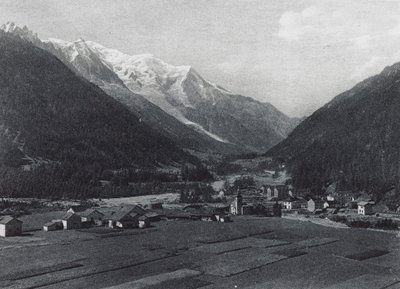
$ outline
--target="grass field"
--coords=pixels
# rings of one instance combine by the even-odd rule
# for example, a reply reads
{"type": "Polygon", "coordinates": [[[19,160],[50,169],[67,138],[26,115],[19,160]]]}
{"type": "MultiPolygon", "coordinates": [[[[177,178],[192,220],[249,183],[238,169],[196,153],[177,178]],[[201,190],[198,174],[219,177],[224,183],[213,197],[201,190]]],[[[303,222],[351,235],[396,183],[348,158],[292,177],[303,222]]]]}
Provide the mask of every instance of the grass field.
{"type": "Polygon", "coordinates": [[[153,228],[141,230],[116,231],[104,228],[73,231],[57,231],[53,232],[33,231],[27,236],[0,240],[0,288],[107,288],[177,289],[270,288],[391,288],[399,282],[400,239],[392,234],[359,229],[341,229],[321,226],[307,222],[278,218],[236,217],[232,223],[205,222],[184,220],[157,222],[153,228]],[[363,287],[373,278],[375,287],[363,287]]]}

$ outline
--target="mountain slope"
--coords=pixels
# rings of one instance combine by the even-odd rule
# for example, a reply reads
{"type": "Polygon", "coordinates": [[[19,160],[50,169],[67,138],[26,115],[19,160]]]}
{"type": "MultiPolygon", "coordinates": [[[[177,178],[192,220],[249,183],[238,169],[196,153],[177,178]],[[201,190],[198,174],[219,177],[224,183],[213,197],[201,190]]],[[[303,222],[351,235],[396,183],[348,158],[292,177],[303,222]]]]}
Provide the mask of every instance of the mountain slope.
{"type": "Polygon", "coordinates": [[[205,152],[230,153],[238,153],[244,150],[233,144],[222,143],[220,140],[201,132],[198,132],[167,113],[156,105],[149,101],[141,95],[135,93],[128,89],[122,81],[112,70],[109,65],[105,64],[92,49],[88,46],[87,42],[82,39],[75,42],[66,42],[61,40],[52,39],[43,43],[43,47],[60,58],[63,62],[70,66],[79,74],[98,86],[109,95],[125,105],[146,123],[165,136],[174,140],[183,148],[205,152]]]}
{"type": "Polygon", "coordinates": [[[319,188],[328,181],[334,179],[340,181],[343,187],[363,190],[364,189],[377,193],[393,185],[399,186],[400,166],[400,62],[390,67],[385,68],[380,74],[365,80],[349,90],[339,95],[302,122],[286,139],[270,150],[267,154],[286,161],[294,177],[295,185],[302,187],[312,187],[319,188]]]}
{"type": "Polygon", "coordinates": [[[194,158],[188,155],[178,148],[175,143],[160,135],[133,115],[129,110],[92,84],[77,76],[53,55],[11,34],[0,31],[0,160],[2,165],[17,166],[37,160],[43,160],[54,163],[75,165],[78,170],[90,166],[98,166],[104,169],[117,169],[125,167],[176,165],[180,163],[195,162],[194,158]]]}

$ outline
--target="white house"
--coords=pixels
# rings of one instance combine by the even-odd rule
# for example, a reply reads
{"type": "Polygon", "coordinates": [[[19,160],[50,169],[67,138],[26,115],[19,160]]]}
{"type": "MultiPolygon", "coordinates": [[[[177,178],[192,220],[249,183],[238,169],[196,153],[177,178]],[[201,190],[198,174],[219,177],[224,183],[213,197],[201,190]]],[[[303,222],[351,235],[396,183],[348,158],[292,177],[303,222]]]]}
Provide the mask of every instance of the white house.
{"type": "Polygon", "coordinates": [[[307,202],[306,200],[293,197],[291,197],[283,201],[283,207],[287,210],[304,209],[308,208],[307,207],[307,202]]]}
{"type": "Polygon", "coordinates": [[[15,236],[20,235],[22,232],[22,224],[23,222],[11,216],[0,216],[0,236],[4,237],[15,236]]]}
{"type": "Polygon", "coordinates": [[[357,203],[358,207],[358,214],[363,215],[369,215],[373,214],[373,208],[374,202],[362,201],[357,203]]]}

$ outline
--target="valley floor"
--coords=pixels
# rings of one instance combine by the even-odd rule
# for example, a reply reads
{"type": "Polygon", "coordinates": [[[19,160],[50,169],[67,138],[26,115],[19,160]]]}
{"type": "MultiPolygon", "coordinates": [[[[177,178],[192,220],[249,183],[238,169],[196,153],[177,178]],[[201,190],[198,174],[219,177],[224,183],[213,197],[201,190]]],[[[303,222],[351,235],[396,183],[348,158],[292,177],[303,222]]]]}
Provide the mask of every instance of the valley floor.
{"type": "MultiPolygon", "coordinates": [[[[260,288],[364,288],[400,288],[400,239],[392,234],[359,229],[343,229],[321,226],[313,223],[283,218],[263,218],[244,216],[234,218],[232,223],[207,222],[183,220],[179,221],[162,221],[147,229],[119,231],[105,228],[82,229],[78,231],[30,232],[24,236],[0,239],[0,288],[126,288],[165,289],[260,288]]],[[[32,219],[38,217],[34,214],[26,217],[32,219]]]]}

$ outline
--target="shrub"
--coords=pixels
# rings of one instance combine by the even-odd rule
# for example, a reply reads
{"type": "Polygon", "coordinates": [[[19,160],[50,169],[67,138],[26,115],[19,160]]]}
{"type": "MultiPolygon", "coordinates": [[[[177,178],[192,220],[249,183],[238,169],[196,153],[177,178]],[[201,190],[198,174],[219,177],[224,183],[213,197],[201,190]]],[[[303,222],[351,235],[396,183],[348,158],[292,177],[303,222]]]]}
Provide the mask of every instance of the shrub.
{"type": "Polygon", "coordinates": [[[371,227],[371,223],[368,221],[358,220],[355,220],[351,221],[346,221],[346,225],[350,227],[359,228],[369,228],[371,227]]]}
{"type": "Polygon", "coordinates": [[[394,229],[398,229],[398,225],[391,219],[384,219],[382,220],[377,220],[379,221],[375,224],[375,228],[384,229],[392,230],[394,229]]]}

